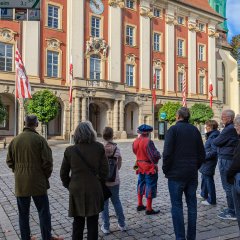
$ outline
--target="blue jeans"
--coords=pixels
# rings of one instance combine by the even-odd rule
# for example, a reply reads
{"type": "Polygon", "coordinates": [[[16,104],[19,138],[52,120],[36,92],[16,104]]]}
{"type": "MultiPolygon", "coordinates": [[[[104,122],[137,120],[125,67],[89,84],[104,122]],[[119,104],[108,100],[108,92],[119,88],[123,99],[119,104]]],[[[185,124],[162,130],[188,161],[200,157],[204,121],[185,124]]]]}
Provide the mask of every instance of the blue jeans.
{"type": "MultiPolygon", "coordinates": [[[[120,185],[114,185],[116,186],[108,187],[110,190],[112,194],[111,199],[111,201],[114,207],[118,220],[118,224],[122,227],[126,226],[125,225],[125,219],[121,202],[119,198],[119,191],[120,185]]],[[[107,230],[109,230],[110,225],[109,218],[109,199],[104,202],[104,210],[101,215],[104,224],[104,228],[107,230]]]]}
{"type": "MultiPolygon", "coordinates": [[[[50,213],[48,196],[47,195],[43,195],[41,196],[32,196],[34,202],[38,212],[40,223],[40,225],[42,240],[50,240],[51,238],[51,217],[50,213]]],[[[30,209],[31,197],[17,197],[17,202],[19,214],[19,221],[21,237],[22,240],[29,240],[31,239],[31,235],[29,223],[29,215],[30,209]]]]}
{"type": "Polygon", "coordinates": [[[225,190],[226,194],[228,209],[229,213],[235,215],[234,202],[233,203],[232,189],[232,185],[227,182],[227,172],[229,169],[232,163],[232,160],[220,159],[218,161],[220,174],[223,188],[225,190]]]}
{"type": "Polygon", "coordinates": [[[188,209],[188,223],[187,236],[187,240],[195,240],[196,238],[196,232],[197,210],[197,205],[196,192],[198,184],[198,180],[196,179],[192,179],[184,181],[178,181],[168,179],[168,185],[170,196],[172,208],[171,210],[172,216],[172,218],[176,240],[186,240],[185,234],[185,230],[183,210],[183,205],[182,198],[183,192],[185,195],[186,201],[188,209]]]}
{"type": "Polygon", "coordinates": [[[232,185],[232,192],[234,204],[236,216],[237,218],[239,229],[240,232],[240,194],[237,193],[234,185],[232,185]]]}
{"type": "Polygon", "coordinates": [[[214,176],[210,176],[203,174],[202,174],[201,191],[201,196],[205,199],[211,204],[216,204],[216,192],[214,180],[214,176]]]}

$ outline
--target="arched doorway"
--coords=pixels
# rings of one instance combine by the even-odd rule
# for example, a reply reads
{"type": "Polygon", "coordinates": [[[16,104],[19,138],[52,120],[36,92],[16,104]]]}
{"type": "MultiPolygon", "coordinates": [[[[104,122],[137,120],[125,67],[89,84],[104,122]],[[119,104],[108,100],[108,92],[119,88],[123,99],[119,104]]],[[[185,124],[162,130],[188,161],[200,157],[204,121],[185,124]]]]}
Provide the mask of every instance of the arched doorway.
{"type": "Polygon", "coordinates": [[[98,136],[102,136],[102,133],[104,128],[107,124],[107,112],[108,108],[107,107],[104,103],[99,103],[91,102],[89,106],[89,121],[92,123],[93,127],[97,133],[98,136]]]}
{"type": "Polygon", "coordinates": [[[137,135],[137,128],[139,124],[139,109],[138,105],[134,102],[129,102],[125,107],[125,112],[125,130],[127,133],[128,137],[132,137],[137,135]]]}
{"type": "Polygon", "coordinates": [[[1,135],[4,136],[12,136],[14,135],[15,125],[15,118],[17,121],[18,117],[16,116],[15,115],[15,110],[14,95],[7,93],[1,93],[0,96],[1,99],[3,104],[6,108],[7,110],[7,116],[6,120],[2,123],[1,122],[0,127],[1,135]]]}
{"type": "Polygon", "coordinates": [[[60,98],[59,100],[58,98],[58,114],[55,119],[54,119],[48,123],[48,136],[63,136],[63,112],[64,105],[60,98]]]}
{"type": "Polygon", "coordinates": [[[159,112],[160,108],[164,105],[160,104],[157,104],[154,108],[154,129],[157,130],[158,130],[158,126],[159,116],[159,112]]]}

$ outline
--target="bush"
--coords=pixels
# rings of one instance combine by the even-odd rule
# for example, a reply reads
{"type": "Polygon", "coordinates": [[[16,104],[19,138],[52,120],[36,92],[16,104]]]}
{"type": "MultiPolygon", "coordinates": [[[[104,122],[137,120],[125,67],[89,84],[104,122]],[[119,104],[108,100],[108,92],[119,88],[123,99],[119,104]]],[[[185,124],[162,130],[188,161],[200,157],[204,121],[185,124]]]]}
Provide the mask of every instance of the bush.
{"type": "Polygon", "coordinates": [[[7,115],[7,111],[1,100],[1,97],[0,100],[0,123],[4,123],[2,122],[6,119],[7,115]]]}
{"type": "Polygon", "coordinates": [[[181,104],[178,102],[168,102],[164,104],[160,109],[158,115],[159,113],[159,117],[161,113],[165,112],[167,114],[166,121],[167,121],[171,124],[176,121],[176,114],[177,110],[181,107],[181,104]]]}
{"type": "Polygon", "coordinates": [[[213,110],[208,106],[204,104],[200,103],[195,103],[190,109],[191,116],[190,121],[191,123],[196,124],[205,124],[206,121],[211,119],[214,115],[213,110]]]}

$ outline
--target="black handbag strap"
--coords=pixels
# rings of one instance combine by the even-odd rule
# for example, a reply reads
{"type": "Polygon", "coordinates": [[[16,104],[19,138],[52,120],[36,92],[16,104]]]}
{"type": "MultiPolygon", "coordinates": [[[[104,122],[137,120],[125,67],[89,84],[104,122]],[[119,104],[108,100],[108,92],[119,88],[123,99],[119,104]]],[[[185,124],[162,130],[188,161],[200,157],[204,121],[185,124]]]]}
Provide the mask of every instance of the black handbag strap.
{"type": "Polygon", "coordinates": [[[109,156],[113,158],[116,152],[117,148],[117,146],[116,146],[112,155],[113,156],[109,156]]]}

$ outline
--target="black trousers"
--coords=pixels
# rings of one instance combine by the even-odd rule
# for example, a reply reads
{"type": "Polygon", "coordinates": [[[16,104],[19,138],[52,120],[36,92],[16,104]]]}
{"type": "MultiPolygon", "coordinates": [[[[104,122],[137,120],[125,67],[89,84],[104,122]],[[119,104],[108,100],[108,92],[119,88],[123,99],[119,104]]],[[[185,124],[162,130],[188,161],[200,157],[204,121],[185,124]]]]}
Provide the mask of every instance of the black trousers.
{"type": "MultiPolygon", "coordinates": [[[[98,221],[99,215],[100,214],[89,217],[86,217],[87,223],[87,239],[90,240],[98,240],[98,221]]],[[[72,240],[81,240],[83,239],[83,235],[85,223],[85,217],[74,217],[73,226],[72,240]]]]}

